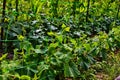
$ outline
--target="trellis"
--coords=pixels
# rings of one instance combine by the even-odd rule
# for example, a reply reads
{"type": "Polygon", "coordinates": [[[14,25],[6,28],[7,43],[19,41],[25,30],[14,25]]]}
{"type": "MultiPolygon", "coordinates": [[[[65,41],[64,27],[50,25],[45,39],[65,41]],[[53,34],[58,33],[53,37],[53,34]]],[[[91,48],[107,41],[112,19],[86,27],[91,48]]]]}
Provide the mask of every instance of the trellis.
{"type": "MultiPolygon", "coordinates": [[[[6,8],[7,0],[3,0],[3,4],[2,15],[2,21],[1,19],[2,23],[3,25],[5,20],[6,14],[6,8]]],[[[0,49],[3,49],[4,36],[4,29],[2,25],[1,30],[1,34],[0,45],[0,49]]],[[[18,14],[18,0],[16,0],[16,11],[18,14]]],[[[17,13],[16,17],[16,21],[17,21],[18,15],[17,13]]]]}

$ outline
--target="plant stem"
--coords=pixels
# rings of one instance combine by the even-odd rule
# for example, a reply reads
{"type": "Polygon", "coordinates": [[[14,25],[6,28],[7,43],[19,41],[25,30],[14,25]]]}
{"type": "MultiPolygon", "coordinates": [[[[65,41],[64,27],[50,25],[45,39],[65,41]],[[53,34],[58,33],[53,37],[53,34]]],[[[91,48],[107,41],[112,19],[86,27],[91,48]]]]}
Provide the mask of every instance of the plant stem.
{"type": "Polygon", "coordinates": [[[71,9],[73,9],[73,13],[72,13],[75,19],[76,9],[76,0],[74,0],[73,4],[73,8],[71,9]]]}
{"type": "MultiPolygon", "coordinates": [[[[120,8],[120,4],[118,4],[118,8],[117,12],[116,19],[118,19],[120,8]]],[[[118,3],[119,3],[119,2],[118,1],[118,3]]],[[[119,0],[119,1],[120,1],[120,0],[119,0]]]]}
{"type": "Polygon", "coordinates": [[[59,0],[54,0],[52,1],[53,13],[53,17],[58,17],[58,15],[57,11],[58,5],[59,0]]]}
{"type": "Polygon", "coordinates": [[[18,19],[18,0],[16,0],[16,14],[17,12],[16,17],[16,22],[18,19]]]}
{"type": "Polygon", "coordinates": [[[90,0],[88,0],[87,10],[86,15],[86,22],[88,22],[89,14],[89,10],[90,4],[90,0]]]}

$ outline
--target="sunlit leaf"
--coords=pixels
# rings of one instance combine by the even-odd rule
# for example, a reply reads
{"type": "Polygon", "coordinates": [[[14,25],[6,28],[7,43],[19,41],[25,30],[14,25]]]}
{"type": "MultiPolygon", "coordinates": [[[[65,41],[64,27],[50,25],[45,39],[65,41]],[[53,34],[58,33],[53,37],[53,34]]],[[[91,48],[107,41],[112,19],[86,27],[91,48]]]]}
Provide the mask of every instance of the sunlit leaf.
{"type": "Polygon", "coordinates": [[[1,61],[6,58],[8,54],[4,54],[4,55],[1,56],[3,57],[0,57],[0,61],[1,61]]]}
{"type": "Polygon", "coordinates": [[[55,48],[60,44],[58,42],[56,43],[51,43],[49,47],[51,48],[55,48]]]}
{"type": "Polygon", "coordinates": [[[64,30],[68,32],[70,31],[70,27],[66,27],[64,30]]]}
{"type": "Polygon", "coordinates": [[[67,26],[64,24],[63,23],[61,27],[64,28],[67,26]]]}
{"type": "Polygon", "coordinates": [[[55,34],[52,32],[48,32],[46,33],[50,36],[53,36],[55,34]]]}
{"type": "Polygon", "coordinates": [[[26,75],[23,75],[19,78],[22,80],[31,80],[30,76],[26,75]]]}

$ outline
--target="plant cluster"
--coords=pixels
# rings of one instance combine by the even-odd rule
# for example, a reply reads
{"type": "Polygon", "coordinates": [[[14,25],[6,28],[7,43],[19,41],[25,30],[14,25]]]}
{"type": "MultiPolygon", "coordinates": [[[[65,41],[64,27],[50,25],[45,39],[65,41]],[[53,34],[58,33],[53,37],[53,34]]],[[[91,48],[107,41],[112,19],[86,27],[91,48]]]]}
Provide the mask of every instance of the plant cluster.
{"type": "MultiPolygon", "coordinates": [[[[4,42],[2,49],[3,49],[2,53],[7,53],[0,56],[0,80],[19,80],[17,79],[24,80],[67,80],[71,79],[76,80],[91,80],[96,79],[95,75],[96,73],[94,65],[97,66],[99,62],[105,61],[105,63],[99,63],[101,67],[106,69],[105,73],[109,73],[111,65],[109,62],[108,66],[105,60],[111,59],[111,53],[117,53],[120,47],[120,28],[119,11],[120,7],[119,0],[75,0],[31,0],[8,0],[4,0],[4,9],[0,8],[0,10],[3,10],[4,15],[0,11],[1,21],[0,27],[1,33],[0,31],[1,42],[4,42]],[[11,54],[12,56],[11,60],[6,58],[11,54]],[[106,64],[109,68],[105,68],[106,64]]],[[[115,69],[120,65],[114,65],[112,69],[115,69]]],[[[0,1],[0,6],[2,5],[2,1],[0,1]]],[[[113,71],[110,75],[115,72],[114,70],[113,71]]],[[[119,73],[114,73],[117,74],[119,73]]]]}
{"type": "Polygon", "coordinates": [[[114,28],[107,34],[104,32],[100,32],[99,34],[92,38],[88,37],[87,36],[86,34],[82,34],[80,38],[76,38],[74,39],[66,34],[70,32],[70,27],[68,27],[63,24],[61,27],[62,27],[62,31],[61,31],[58,33],[52,31],[48,32],[47,33],[48,36],[43,40],[42,44],[39,45],[39,44],[34,47],[30,41],[28,41],[26,37],[22,35],[20,35],[17,37],[20,42],[19,43],[20,47],[15,49],[14,50],[14,56],[12,61],[6,60],[6,58],[7,54],[5,54],[0,58],[1,64],[0,69],[1,67],[1,78],[12,79],[23,79],[32,80],[30,79],[37,80],[37,79],[44,80],[55,80],[57,79],[62,80],[66,78],[81,79],[88,79],[84,76],[85,77],[81,76],[86,74],[81,73],[83,72],[91,67],[91,65],[95,64],[97,61],[101,61],[107,59],[107,57],[110,52],[114,52],[120,45],[117,43],[120,43],[120,37],[118,34],[120,33],[120,29],[119,26],[115,28],[114,28]]]}

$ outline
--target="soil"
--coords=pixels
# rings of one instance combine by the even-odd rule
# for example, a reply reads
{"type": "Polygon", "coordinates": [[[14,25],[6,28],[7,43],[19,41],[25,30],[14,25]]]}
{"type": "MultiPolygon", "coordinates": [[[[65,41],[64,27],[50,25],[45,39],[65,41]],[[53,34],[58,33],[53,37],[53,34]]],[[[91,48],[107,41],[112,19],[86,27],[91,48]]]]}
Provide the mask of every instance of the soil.
{"type": "Polygon", "coordinates": [[[108,78],[108,75],[107,75],[103,73],[97,73],[96,76],[97,80],[104,80],[108,78]]]}
{"type": "MultiPolygon", "coordinates": [[[[8,53],[7,58],[7,59],[12,60],[14,55],[13,53],[8,53]]],[[[1,58],[3,54],[5,54],[1,49],[0,51],[0,56],[1,58]]]]}

